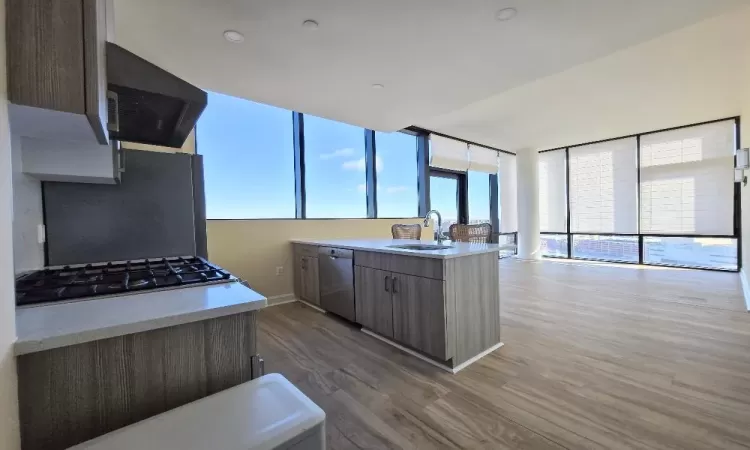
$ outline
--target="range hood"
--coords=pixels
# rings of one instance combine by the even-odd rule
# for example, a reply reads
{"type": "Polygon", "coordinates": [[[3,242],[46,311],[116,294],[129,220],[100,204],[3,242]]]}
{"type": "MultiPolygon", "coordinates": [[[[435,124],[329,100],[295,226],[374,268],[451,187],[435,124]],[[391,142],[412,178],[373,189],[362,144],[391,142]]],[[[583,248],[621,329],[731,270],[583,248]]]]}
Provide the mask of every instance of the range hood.
{"type": "Polygon", "coordinates": [[[106,42],[109,114],[109,135],[111,139],[178,148],[182,146],[207,104],[207,96],[204,91],[111,42],[106,42]]]}

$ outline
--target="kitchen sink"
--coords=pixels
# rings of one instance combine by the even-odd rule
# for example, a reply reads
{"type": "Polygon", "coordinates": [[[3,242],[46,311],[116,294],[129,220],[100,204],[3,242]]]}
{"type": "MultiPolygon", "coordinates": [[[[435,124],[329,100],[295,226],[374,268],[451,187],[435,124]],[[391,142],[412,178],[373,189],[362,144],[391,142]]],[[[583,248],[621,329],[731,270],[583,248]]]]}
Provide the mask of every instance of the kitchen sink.
{"type": "Polygon", "coordinates": [[[412,250],[421,250],[425,251],[436,250],[440,250],[452,248],[452,246],[448,245],[421,244],[405,244],[401,245],[391,245],[387,247],[394,248],[412,250]]]}

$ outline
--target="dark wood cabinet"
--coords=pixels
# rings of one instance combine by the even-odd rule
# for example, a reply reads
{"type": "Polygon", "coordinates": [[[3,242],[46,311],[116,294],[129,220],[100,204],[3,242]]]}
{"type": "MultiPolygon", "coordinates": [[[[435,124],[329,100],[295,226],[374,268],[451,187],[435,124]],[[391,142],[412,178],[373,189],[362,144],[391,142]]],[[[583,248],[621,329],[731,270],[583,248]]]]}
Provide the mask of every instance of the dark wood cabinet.
{"type": "Polygon", "coordinates": [[[392,273],[393,320],[394,340],[422,352],[445,361],[450,357],[447,353],[447,343],[444,281],[422,277],[392,273]]]}
{"type": "Polygon", "coordinates": [[[386,337],[393,338],[393,300],[391,294],[392,283],[391,272],[359,266],[355,266],[355,312],[356,322],[360,323],[362,326],[386,337]]]}
{"type": "Polygon", "coordinates": [[[107,86],[105,49],[107,30],[107,0],[6,0],[6,12],[8,95],[12,106],[10,112],[13,132],[28,137],[88,142],[109,143],[107,124],[107,86]]]}
{"type": "Polygon", "coordinates": [[[295,254],[295,268],[294,272],[295,288],[295,294],[300,299],[316,305],[320,305],[319,282],[319,261],[317,257],[295,254]]]}

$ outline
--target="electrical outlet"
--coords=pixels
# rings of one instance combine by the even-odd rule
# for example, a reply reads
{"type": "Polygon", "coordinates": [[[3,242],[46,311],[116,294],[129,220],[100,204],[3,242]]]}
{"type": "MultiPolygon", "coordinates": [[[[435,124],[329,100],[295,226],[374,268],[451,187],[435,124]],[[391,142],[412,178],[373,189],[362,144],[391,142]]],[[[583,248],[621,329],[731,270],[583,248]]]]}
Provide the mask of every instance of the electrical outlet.
{"type": "Polygon", "coordinates": [[[283,274],[284,270],[283,266],[277,266],[276,269],[276,276],[279,276],[283,274]]]}

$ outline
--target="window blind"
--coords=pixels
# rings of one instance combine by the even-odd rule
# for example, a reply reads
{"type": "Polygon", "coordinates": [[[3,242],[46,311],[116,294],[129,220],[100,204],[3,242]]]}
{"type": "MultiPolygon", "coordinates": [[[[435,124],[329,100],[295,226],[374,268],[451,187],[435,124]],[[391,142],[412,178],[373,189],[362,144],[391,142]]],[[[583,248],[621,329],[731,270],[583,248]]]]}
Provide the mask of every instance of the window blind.
{"type": "Polygon", "coordinates": [[[495,150],[477,145],[469,144],[469,159],[470,161],[469,170],[495,174],[498,172],[498,156],[499,152],[495,150]]]}
{"type": "Polygon", "coordinates": [[[645,234],[664,234],[733,235],[734,198],[734,167],[733,156],[736,148],[734,120],[730,120],[645,135],[641,136],[641,153],[640,157],[641,177],[640,191],[641,197],[641,232],[645,234]]]}
{"type": "Polygon", "coordinates": [[[579,232],[602,233],[638,233],[637,199],[638,189],[637,156],[637,139],[634,137],[569,148],[570,194],[571,233],[579,232]]]}
{"type": "Polygon", "coordinates": [[[469,167],[469,162],[468,145],[463,142],[433,134],[430,134],[430,149],[431,153],[430,160],[430,166],[433,167],[458,171],[467,171],[469,167]]]}
{"type": "Polygon", "coordinates": [[[518,231],[517,214],[517,179],[516,156],[503,153],[499,153],[498,177],[500,216],[500,233],[506,233],[518,231]]]}
{"type": "Polygon", "coordinates": [[[540,232],[556,232],[563,233],[567,232],[566,180],[565,153],[564,149],[540,153],[538,162],[540,223],[540,232]]]}

